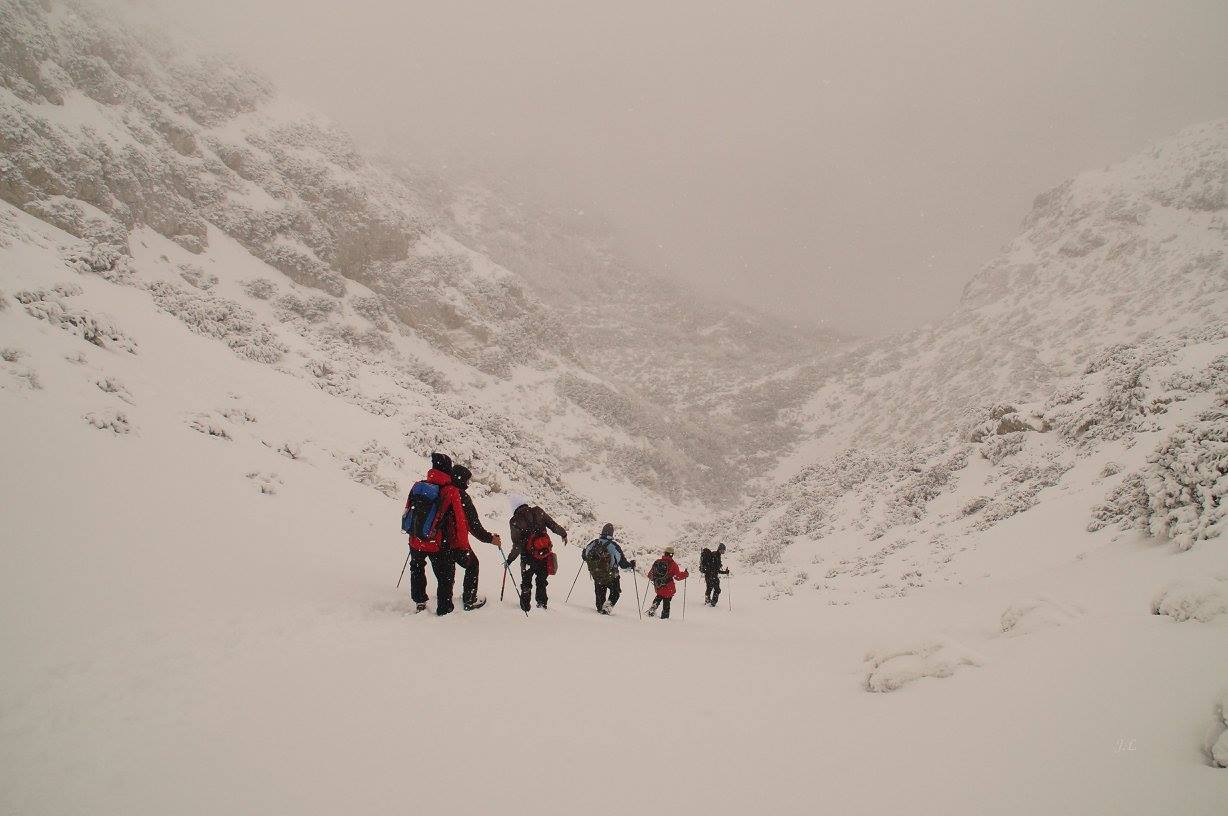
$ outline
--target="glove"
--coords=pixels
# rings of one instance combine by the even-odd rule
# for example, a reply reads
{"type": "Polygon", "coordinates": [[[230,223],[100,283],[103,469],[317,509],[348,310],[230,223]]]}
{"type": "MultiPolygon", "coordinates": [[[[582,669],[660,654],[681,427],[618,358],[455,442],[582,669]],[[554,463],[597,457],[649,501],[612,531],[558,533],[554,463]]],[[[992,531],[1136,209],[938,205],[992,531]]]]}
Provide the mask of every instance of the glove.
{"type": "Polygon", "coordinates": [[[493,534],[492,539],[492,544],[500,549],[502,545],[500,534],[493,534]]]}
{"type": "Polygon", "coordinates": [[[635,569],[636,565],[636,561],[634,559],[629,562],[630,563],[630,567],[631,569],[635,569]]]}

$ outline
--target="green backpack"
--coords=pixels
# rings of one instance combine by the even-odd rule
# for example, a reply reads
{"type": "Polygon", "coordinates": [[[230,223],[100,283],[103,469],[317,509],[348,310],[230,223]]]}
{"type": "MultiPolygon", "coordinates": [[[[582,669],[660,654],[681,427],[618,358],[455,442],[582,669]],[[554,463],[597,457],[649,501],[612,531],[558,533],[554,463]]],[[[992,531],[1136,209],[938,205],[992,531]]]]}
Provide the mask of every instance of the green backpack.
{"type": "Polygon", "coordinates": [[[616,574],[616,569],[610,554],[608,547],[604,541],[597,539],[590,546],[590,554],[586,560],[593,582],[601,584],[607,584],[612,582],[616,574]]]}

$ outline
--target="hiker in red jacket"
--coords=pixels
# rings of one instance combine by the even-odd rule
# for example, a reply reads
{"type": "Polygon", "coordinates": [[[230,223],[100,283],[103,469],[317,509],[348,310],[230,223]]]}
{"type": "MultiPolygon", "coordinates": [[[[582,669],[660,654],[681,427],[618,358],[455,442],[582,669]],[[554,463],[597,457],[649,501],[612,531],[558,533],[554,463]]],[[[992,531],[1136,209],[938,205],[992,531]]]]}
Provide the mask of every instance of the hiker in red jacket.
{"type": "Polygon", "coordinates": [[[661,620],[669,619],[671,600],[676,593],[675,580],[686,580],[689,576],[689,572],[682,570],[673,558],[674,550],[673,546],[668,546],[664,549],[662,557],[655,562],[650,569],[648,575],[655,589],[655,597],[646,614],[651,617],[656,616],[657,608],[661,608],[661,620]]]}
{"type": "Polygon", "coordinates": [[[435,525],[434,533],[428,540],[410,536],[411,559],[410,564],[410,580],[411,596],[416,604],[416,611],[424,611],[427,602],[425,564],[429,560],[437,581],[437,615],[449,614],[454,608],[452,596],[456,564],[456,552],[469,551],[468,529],[459,491],[452,482],[452,461],[446,454],[432,453],[432,466],[426,477],[426,481],[441,488],[439,496],[439,518],[435,525]]]}

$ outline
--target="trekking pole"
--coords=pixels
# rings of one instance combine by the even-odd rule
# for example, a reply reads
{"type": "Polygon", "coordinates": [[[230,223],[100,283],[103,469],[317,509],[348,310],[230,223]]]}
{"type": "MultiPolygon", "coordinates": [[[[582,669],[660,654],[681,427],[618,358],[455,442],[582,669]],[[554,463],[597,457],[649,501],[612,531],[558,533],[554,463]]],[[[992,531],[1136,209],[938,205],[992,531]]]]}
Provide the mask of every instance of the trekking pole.
{"type": "Polygon", "coordinates": [[[579,567],[570,589],[565,599],[565,605],[567,604],[573,591],[579,576],[580,572],[583,568],[584,564],[583,559],[582,559],[579,567]]]}
{"type": "Polygon", "coordinates": [[[646,585],[645,592],[641,604],[641,609],[647,602],[647,596],[649,591],[649,587],[653,584],[650,580],[646,580],[646,585]]]}
{"type": "Polygon", "coordinates": [[[396,587],[398,590],[401,583],[409,561],[412,554],[412,550],[411,549],[407,556],[402,571],[396,585],[396,587]]]}
{"type": "Polygon", "coordinates": [[[507,567],[507,562],[502,549],[501,544],[498,547],[505,570],[502,578],[500,596],[500,602],[503,602],[509,569],[507,567]]]}
{"type": "Polygon", "coordinates": [[[728,608],[730,612],[732,611],[731,596],[732,578],[732,574],[727,574],[727,578],[729,582],[729,589],[727,592],[727,596],[728,608]]]}
{"type": "Polygon", "coordinates": [[[687,589],[688,579],[683,579],[684,587],[684,597],[683,610],[682,621],[685,622],[686,616],[686,609],[687,589]]]}
{"type": "MultiPolygon", "coordinates": [[[[632,568],[634,587],[635,585],[635,593],[637,597],[639,597],[638,584],[638,578],[636,570],[632,568]]],[[[642,620],[643,613],[642,604],[637,606],[637,611],[639,615],[639,619],[642,620]]]]}
{"type": "MultiPolygon", "coordinates": [[[[503,560],[504,570],[504,587],[506,584],[506,579],[510,573],[510,567],[505,557],[503,560]]],[[[519,595],[521,599],[522,609],[527,619],[529,613],[523,606],[524,594],[522,590],[519,595]]],[[[503,592],[501,588],[500,600],[503,601],[503,592]]],[[[500,545],[499,550],[502,556],[502,548],[500,545]]],[[[515,579],[513,575],[513,583],[515,579]]]]}

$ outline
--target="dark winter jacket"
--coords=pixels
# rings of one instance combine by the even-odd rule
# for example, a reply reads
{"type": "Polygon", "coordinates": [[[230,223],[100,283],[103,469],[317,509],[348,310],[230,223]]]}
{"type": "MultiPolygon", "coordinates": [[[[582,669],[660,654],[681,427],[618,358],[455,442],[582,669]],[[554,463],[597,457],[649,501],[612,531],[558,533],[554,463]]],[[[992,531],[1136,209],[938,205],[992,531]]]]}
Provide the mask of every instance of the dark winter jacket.
{"type": "Polygon", "coordinates": [[[676,589],[675,580],[684,580],[689,577],[689,572],[682,570],[670,555],[664,555],[657,561],[664,561],[669,579],[663,586],[655,587],[656,596],[662,598],[672,598],[676,593],[676,589]]]}
{"type": "Polygon", "coordinates": [[[718,550],[709,550],[710,554],[707,564],[707,569],[703,572],[707,576],[714,576],[718,574],[728,574],[728,570],[722,567],[722,553],[718,550]]]}
{"type": "MultiPolygon", "coordinates": [[[[436,553],[444,549],[469,550],[468,527],[459,491],[452,483],[452,477],[438,469],[431,469],[427,474],[426,481],[441,486],[440,501],[440,510],[441,516],[437,524],[434,536],[429,540],[422,540],[411,536],[410,543],[411,549],[426,553],[436,553]]],[[[405,507],[409,510],[409,501],[405,507]]]]}
{"type": "Polygon", "coordinates": [[[480,541],[489,544],[493,542],[493,535],[484,528],[471,498],[466,490],[460,490],[460,497],[469,532],[480,541]]]}
{"type": "Polygon", "coordinates": [[[554,521],[542,508],[537,506],[521,505],[513,514],[509,522],[512,544],[511,550],[508,556],[508,563],[512,562],[521,555],[530,540],[535,536],[545,534],[547,530],[552,531],[566,542],[567,536],[566,530],[554,521]]]}

